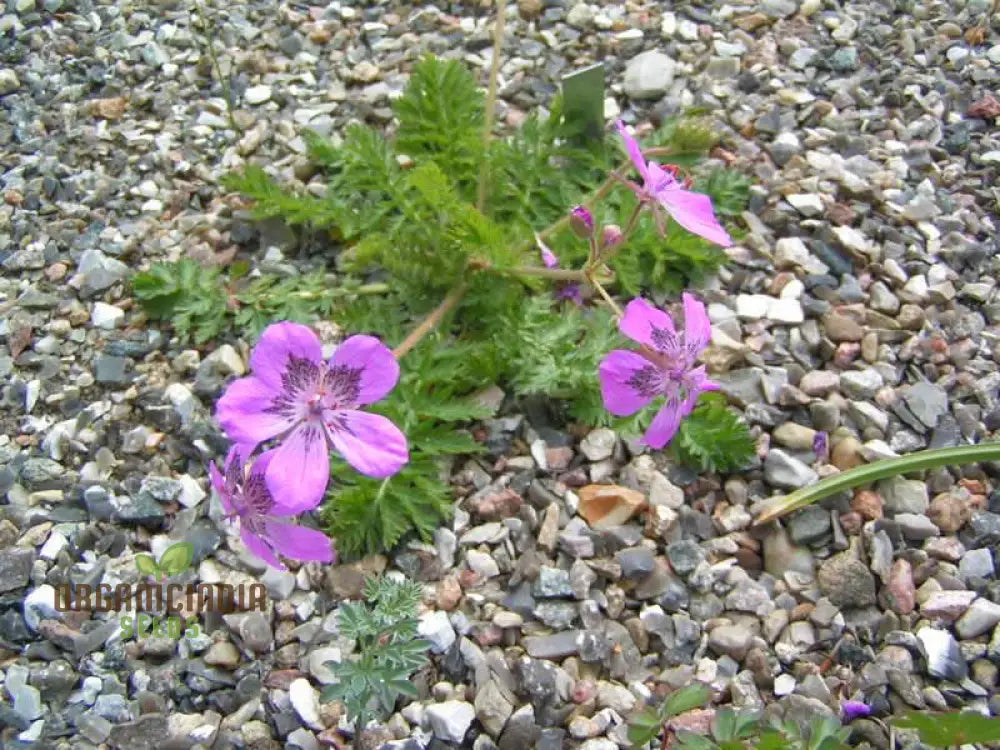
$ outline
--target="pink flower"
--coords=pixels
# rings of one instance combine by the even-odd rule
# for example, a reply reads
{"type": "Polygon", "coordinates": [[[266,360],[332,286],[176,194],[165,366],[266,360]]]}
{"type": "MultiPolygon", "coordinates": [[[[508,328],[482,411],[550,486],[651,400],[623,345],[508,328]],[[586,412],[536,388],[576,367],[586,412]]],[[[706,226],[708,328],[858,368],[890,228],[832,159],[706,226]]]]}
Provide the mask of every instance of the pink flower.
{"type": "Polygon", "coordinates": [[[627,306],[619,324],[621,332],[643,346],[639,351],[617,350],[610,352],[600,364],[599,370],[603,400],[606,408],[617,416],[627,416],[635,413],[661,395],[667,398],[644,435],[643,443],[660,450],[675,436],[681,422],[694,408],[700,393],[717,389],[718,385],[708,380],[703,366],[695,366],[698,355],[709,344],[711,329],[704,305],[689,293],[682,296],[684,311],[684,330],[679,335],[670,316],[641,298],[634,299],[627,306]]]}
{"type": "Polygon", "coordinates": [[[284,321],[267,327],[251,356],[252,375],[232,382],[218,402],[216,416],[231,440],[251,451],[263,442],[275,438],[282,440],[266,470],[267,489],[286,506],[300,511],[317,506],[323,497],[329,480],[329,449],[337,450],[358,472],[378,478],[394,475],[409,459],[407,440],[401,431],[386,417],[361,411],[359,407],[381,400],[393,389],[399,378],[399,366],[389,349],[376,338],[358,334],[343,342],[328,361],[323,361],[320,340],[309,327],[284,321]]]}
{"type": "Polygon", "coordinates": [[[732,246],[732,239],[716,218],[709,196],[688,190],[676,178],[675,169],[665,168],[652,161],[646,162],[636,141],[629,135],[623,122],[619,120],[617,126],[630,158],[643,179],[642,188],[629,181],[629,186],[641,201],[651,206],[660,234],[666,233],[662,210],[675,219],[685,229],[723,247],[732,246]]]}
{"type": "Polygon", "coordinates": [[[543,241],[537,231],[535,234],[536,243],[539,249],[543,264],[548,268],[554,268],[558,266],[559,262],[558,258],[554,253],[543,241]]]}
{"type": "Polygon", "coordinates": [[[329,539],[321,532],[291,523],[280,518],[294,515],[299,511],[276,503],[267,485],[265,475],[277,452],[273,449],[261,454],[248,469],[240,455],[246,452],[245,447],[232,446],[227,457],[224,477],[213,461],[209,467],[210,479],[229,520],[239,519],[241,537],[249,550],[268,564],[282,570],[287,568],[277,558],[278,553],[293,559],[305,561],[333,562],[335,556],[329,539]]]}
{"type": "Polygon", "coordinates": [[[617,248],[623,240],[623,234],[620,228],[616,225],[606,225],[602,228],[601,241],[601,250],[611,250],[617,248]]]}
{"type": "MultiPolygon", "coordinates": [[[[573,302],[579,306],[583,305],[582,291],[579,283],[571,282],[566,282],[557,286],[553,295],[557,301],[569,300],[573,302]]],[[[556,268],[559,264],[559,259],[543,241],[539,235],[535,233],[536,242],[538,246],[544,265],[548,268],[556,268]]]]}
{"type": "Polygon", "coordinates": [[[584,239],[588,239],[593,235],[594,227],[594,221],[591,213],[585,206],[577,205],[571,211],[569,221],[571,227],[576,235],[584,239]]]}

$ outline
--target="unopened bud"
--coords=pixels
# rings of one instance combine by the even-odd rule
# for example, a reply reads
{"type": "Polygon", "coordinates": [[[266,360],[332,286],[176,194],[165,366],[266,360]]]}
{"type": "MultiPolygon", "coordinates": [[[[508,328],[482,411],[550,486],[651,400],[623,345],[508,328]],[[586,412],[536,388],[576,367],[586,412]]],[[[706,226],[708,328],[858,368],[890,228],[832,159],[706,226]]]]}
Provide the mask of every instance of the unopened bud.
{"type": "Polygon", "coordinates": [[[593,235],[594,229],[594,222],[592,214],[586,207],[580,205],[572,208],[569,219],[570,225],[575,234],[584,239],[588,239],[593,235]]]}
{"type": "Polygon", "coordinates": [[[607,250],[613,249],[620,245],[623,239],[623,235],[620,227],[616,225],[605,225],[602,230],[602,249],[607,250]]]}

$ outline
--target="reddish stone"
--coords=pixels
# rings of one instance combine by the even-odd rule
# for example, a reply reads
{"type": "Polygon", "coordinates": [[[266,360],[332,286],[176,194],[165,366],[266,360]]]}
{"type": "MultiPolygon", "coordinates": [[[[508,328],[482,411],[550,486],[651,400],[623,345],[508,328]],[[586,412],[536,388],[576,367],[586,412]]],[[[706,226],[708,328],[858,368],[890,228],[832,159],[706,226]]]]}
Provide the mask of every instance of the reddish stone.
{"type": "Polygon", "coordinates": [[[499,644],[503,639],[503,629],[491,624],[489,624],[476,631],[474,637],[478,645],[482,647],[487,647],[499,644]]]}
{"type": "Polygon", "coordinates": [[[577,680],[572,688],[571,698],[575,704],[581,704],[591,700],[596,696],[596,686],[594,682],[590,680],[577,680]]]}
{"type": "Polygon", "coordinates": [[[668,727],[675,731],[680,730],[689,731],[701,735],[709,735],[715,715],[715,709],[695,709],[675,717],[668,722],[668,727]]]}
{"type": "Polygon", "coordinates": [[[987,94],[986,96],[972,104],[967,112],[968,116],[976,118],[993,118],[1000,117],[1000,100],[991,95],[987,94]]]}
{"type": "Polygon", "coordinates": [[[560,446],[546,449],[545,453],[547,462],[550,469],[554,471],[561,471],[567,469],[575,455],[573,449],[567,446],[560,446]]]}
{"type": "Polygon", "coordinates": [[[496,521],[516,515],[520,508],[523,501],[520,495],[510,488],[505,488],[501,492],[474,497],[469,502],[470,509],[474,514],[487,521],[496,521]]]}
{"type": "Polygon", "coordinates": [[[297,669],[272,670],[265,678],[263,683],[265,687],[287,691],[295,680],[306,676],[304,673],[297,669]]]}
{"type": "Polygon", "coordinates": [[[47,619],[40,622],[38,628],[38,632],[44,639],[52,642],[61,648],[68,651],[73,650],[76,637],[80,635],[79,631],[74,630],[63,623],[56,620],[47,619]]]}
{"type": "Polygon", "coordinates": [[[930,557],[954,563],[958,562],[964,554],[966,550],[965,546],[955,537],[933,537],[926,540],[924,544],[923,549],[930,557]]]}
{"type": "Polygon", "coordinates": [[[853,536],[859,534],[865,521],[860,514],[852,511],[847,513],[842,514],[839,518],[842,527],[846,534],[853,536]]]}
{"type": "Polygon", "coordinates": [[[889,607],[898,614],[903,615],[908,614],[913,611],[916,605],[916,592],[911,564],[905,559],[897,559],[890,568],[885,589],[887,595],[889,607]]]}
{"type": "Polygon", "coordinates": [[[861,490],[854,494],[851,505],[852,510],[859,514],[864,520],[878,520],[884,517],[883,509],[884,505],[882,498],[876,492],[869,490],[861,490]]]}

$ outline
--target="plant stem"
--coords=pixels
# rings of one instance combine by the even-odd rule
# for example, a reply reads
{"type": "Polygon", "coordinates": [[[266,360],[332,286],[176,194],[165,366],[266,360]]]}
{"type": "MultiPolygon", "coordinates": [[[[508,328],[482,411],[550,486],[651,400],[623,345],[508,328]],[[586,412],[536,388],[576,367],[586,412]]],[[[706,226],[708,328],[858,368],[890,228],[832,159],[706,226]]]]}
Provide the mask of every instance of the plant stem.
{"type": "Polygon", "coordinates": [[[388,293],[391,289],[389,284],[382,282],[376,282],[362,285],[353,288],[347,287],[341,287],[336,289],[318,292],[308,291],[295,291],[289,295],[302,299],[316,299],[326,297],[357,295],[365,296],[370,295],[378,295],[388,293]]]}
{"type": "Polygon", "coordinates": [[[439,324],[446,314],[454,308],[463,297],[468,288],[468,282],[463,279],[456,284],[441,303],[410,333],[402,343],[393,350],[393,354],[396,359],[400,359],[416,346],[421,340],[439,324]]]}
{"type": "MultiPolygon", "coordinates": [[[[622,311],[596,278],[596,269],[591,268],[578,271],[537,267],[519,267],[515,269],[493,269],[487,260],[471,259],[468,264],[468,270],[482,270],[502,274],[507,274],[573,281],[585,281],[595,288],[609,306],[621,317],[622,311]]],[[[464,280],[456,285],[448,295],[430,315],[421,322],[393,352],[397,360],[404,356],[426,336],[461,299],[469,286],[464,280]]],[[[500,50],[503,36],[503,25],[506,0],[498,0],[498,16],[494,31],[494,53],[491,70],[490,86],[486,104],[486,125],[484,129],[484,142],[488,143],[491,136],[496,100],[496,79],[498,75],[500,50]]],[[[584,204],[590,208],[610,192],[615,183],[624,179],[620,172],[627,168],[630,162],[626,161],[619,169],[611,173],[584,204]]],[[[569,212],[537,234],[543,239],[557,232],[568,224],[570,216],[569,212]]],[[[484,209],[486,193],[487,164],[484,159],[479,178],[479,211],[484,209]]],[[[668,155],[672,151],[668,146],[644,150],[644,156],[668,155]]],[[[636,222],[641,203],[631,217],[622,242],[636,222]]]]}
{"type": "Polygon", "coordinates": [[[589,283],[595,288],[605,301],[614,311],[619,318],[624,314],[621,309],[615,302],[601,284],[596,279],[594,272],[591,270],[586,272],[586,276],[589,283]]]}
{"type": "Polygon", "coordinates": [[[491,139],[495,116],[497,95],[497,85],[504,32],[506,0],[497,0],[497,9],[493,32],[493,54],[490,71],[488,92],[485,104],[485,110],[483,138],[483,159],[481,164],[478,185],[477,208],[481,213],[485,210],[489,169],[488,147],[491,139]]]}
{"type": "Polygon", "coordinates": [[[759,526],[775,520],[805,506],[834,494],[882,479],[901,474],[946,466],[1000,460],[1000,441],[927,450],[858,467],[826,478],[816,484],[796,491],[786,496],[775,498],[758,516],[752,525],[759,526]]]}
{"type": "Polygon", "coordinates": [[[238,133],[242,131],[236,122],[231,88],[228,79],[223,76],[220,63],[215,51],[213,41],[209,34],[206,14],[201,0],[196,0],[200,20],[203,28],[205,45],[215,74],[223,90],[225,96],[228,120],[231,128],[238,133]]]}
{"type": "Polygon", "coordinates": [[[499,269],[487,268],[482,269],[501,275],[528,276],[560,281],[570,281],[583,282],[589,280],[584,271],[580,270],[525,266],[519,267],[499,269]]]}

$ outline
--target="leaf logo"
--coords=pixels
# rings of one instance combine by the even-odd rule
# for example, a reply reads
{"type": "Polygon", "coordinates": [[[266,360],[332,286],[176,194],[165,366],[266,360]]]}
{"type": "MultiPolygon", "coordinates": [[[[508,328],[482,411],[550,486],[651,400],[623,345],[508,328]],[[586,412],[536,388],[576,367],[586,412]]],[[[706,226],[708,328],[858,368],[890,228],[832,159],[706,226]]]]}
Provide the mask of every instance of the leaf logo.
{"type": "Polygon", "coordinates": [[[137,569],[144,575],[151,576],[161,582],[170,576],[180,574],[191,565],[194,555],[194,548],[191,542],[179,542],[166,549],[157,563],[151,555],[143,553],[136,556],[135,561],[137,569]]]}

